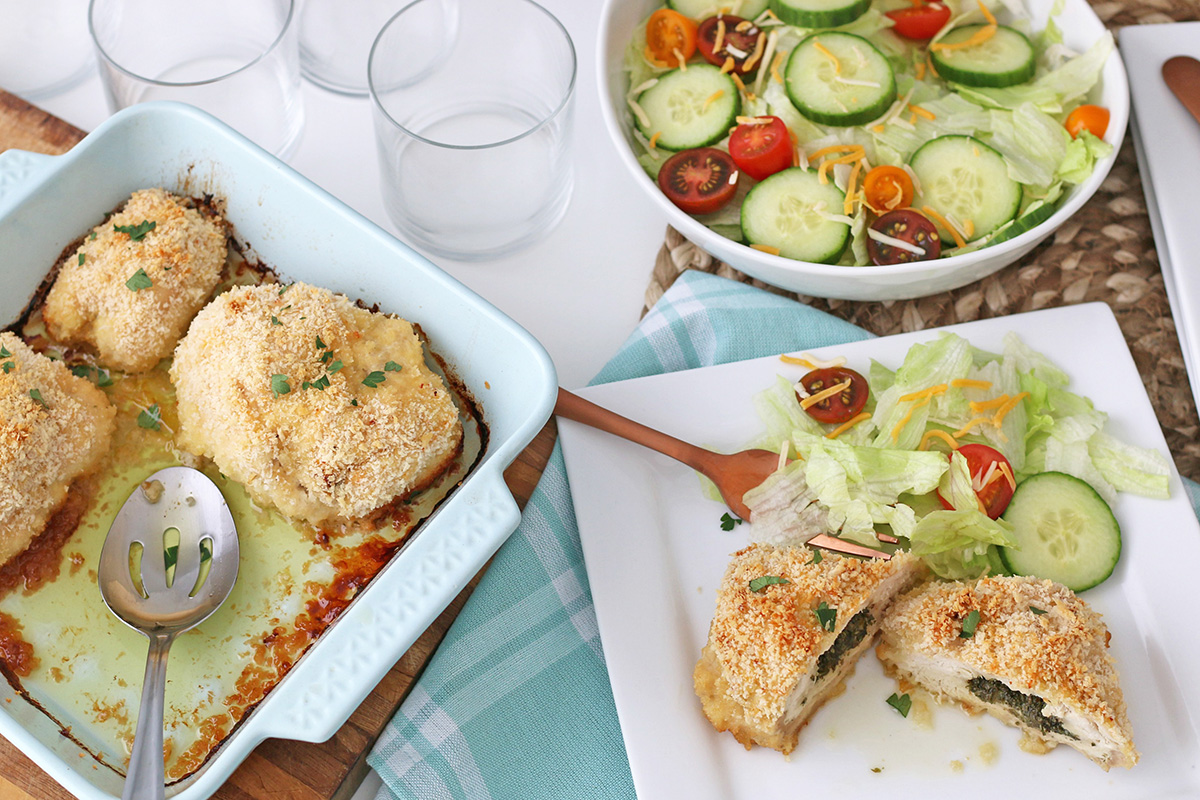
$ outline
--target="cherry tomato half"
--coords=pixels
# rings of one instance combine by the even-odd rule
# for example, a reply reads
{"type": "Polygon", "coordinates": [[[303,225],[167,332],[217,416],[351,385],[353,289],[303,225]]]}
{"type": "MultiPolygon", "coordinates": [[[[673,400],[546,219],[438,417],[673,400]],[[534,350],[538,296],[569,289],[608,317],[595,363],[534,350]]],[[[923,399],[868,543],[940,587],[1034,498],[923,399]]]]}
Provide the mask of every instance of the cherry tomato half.
{"type": "Polygon", "coordinates": [[[646,55],[652,60],[662,64],[678,67],[695,53],[697,42],[697,24],[689,18],[671,9],[660,9],[653,13],[647,21],[646,32],[646,55]]]}
{"type": "Polygon", "coordinates": [[[846,367],[829,367],[811,371],[801,379],[801,383],[810,396],[850,380],[850,386],[838,393],[806,408],[807,413],[816,420],[823,423],[843,423],[858,415],[864,407],[868,398],[869,390],[868,381],[859,373],[846,367]]]}
{"type": "Polygon", "coordinates": [[[1081,131],[1086,129],[1096,137],[1103,138],[1108,126],[1110,118],[1110,111],[1103,107],[1085,104],[1077,107],[1070,114],[1065,123],[1066,128],[1073,138],[1078,136],[1081,131]]]}
{"type": "Polygon", "coordinates": [[[736,192],[739,173],[733,159],[725,152],[715,148],[706,147],[681,151],[670,157],[661,168],[658,175],[658,186],[674,204],[689,214],[701,215],[717,211],[731,200],[736,192]]]}
{"type": "Polygon", "coordinates": [[[734,63],[734,71],[743,74],[750,72],[760,65],[761,58],[756,60],[747,69],[746,64],[756,50],[760,36],[764,32],[752,23],[739,17],[728,15],[709,17],[700,23],[697,33],[697,48],[705,60],[714,65],[722,66],[728,58],[732,58],[734,63]],[[719,48],[715,47],[718,32],[723,28],[723,33],[719,48]],[[730,46],[736,51],[730,53],[730,46]]]}
{"type": "Polygon", "coordinates": [[[756,117],[754,122],[739,124],[731,134],[728,145],[730,154],[740,170],[756,180],[762,180],[777,172],[792,166],[793,150],[788,129],[782,119],[774,116],[756,117]]]}
{"type": "MultiPolygon", "coordinates": [[[[992,471],[992,463],[1002,463],[1008,467],[1008,475],[1012,475],[1012,468],[1005,456],[995,449],[983,444],[964,444],[957,450],[966,460],[981,508],[991,519],[997,519],[1007,507],[1014,493],[1014,488],[1005,474],[998,467],[992,471]],[[991,474],[987,485],[980,486],[985,477],[989,477],[989,470],[991,474]]],[[[939,493],[938,498],[945,508],[953,510],[953,506],[946,501],[939,493]]]]}
{"type": "Polygon", "coordinates": [[[893,30],[899,35],[912,40],[929,40],[944,26],[951,16],[951,9],[941,2],[933,2],[886,12],[886,16],[892,19],[894,23],[893,30]]]}
{"type": "Polygon", "coordinates": [[[870,170],[864,179],[863,188],[865,199],[868,205],[878,213],[911,206],[914,194],[914,188],[912,180],[906,171],[901,168],[890,165],[880,165],[870,170]]]}
{"type": "Polygon", "coordinates": [[[936,259],[940,256],[941,241],[935,225],[923,215],[910,209],[898,209],[882,215],[873,222],[870,227],[881,234],[906,243],[924,251],[920,253],[871,238],[868,234],[867,243],[868,255],[875,265],[886,265],[936,259]]]}

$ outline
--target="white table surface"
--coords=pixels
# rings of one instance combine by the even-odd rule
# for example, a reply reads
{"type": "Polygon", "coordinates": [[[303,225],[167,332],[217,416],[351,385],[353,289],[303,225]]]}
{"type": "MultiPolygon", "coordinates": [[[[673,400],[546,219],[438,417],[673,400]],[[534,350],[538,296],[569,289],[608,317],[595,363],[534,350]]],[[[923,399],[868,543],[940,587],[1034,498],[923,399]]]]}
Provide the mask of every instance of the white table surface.
{"type": "MultiPolygon", "coordinates": [[[[595,64],[600,0],[542,0],[543,4],[563,22],[574,40],[578,62],[574,121],[575,191],[565,218],[549,235],[521,253],[492,261],[461,263],[433,257],[433,261],[515,319],[545,345],[556,365],[561,384],[571,389],[585,384],[614,353],[638,321],[644,291],[667,223],[620,163],[602,125],[595,64]]],[[[396,230],[385,215],[380,194],[369,99],[338,96],[303,81],[306,123],[299,146],[289,162],[294,168],[373,221],[395,234],[396,230]]],[[[64,93],[35,101],[39,106],[84,130],[94,130],[109,114],[98,77],[94,73],[87,81],[64,93]]]]}
{"type": "MultiPolygon", "coordinates": [[[[584,385],[616,351],[638,321],[643,295],[667,223],[619,162],[601,121],[596,69],[596,40],[601,4],[598,0],[539,0],[568,28],[576,46],[578,65],[574,113],[575,190],[565,219],[545,238],[518,254],[495,260],[469,263],[435,258],[430,259],[516,320],[543,343],[555,362],[561,385],[572,389],[584,385]]],[[[303,81],[306,122],[300,143],[289,162],[294,168],[388,231],[398,233],[384,212],[380,194],[369,99],[339,96],[303,81]]],[[[36,100],[37,105],[85,131],[94,129],[109,115],[98,76],[94,72],[86,81],[61,94],[36,100]]],[[[373,797],[381,782],[373,770],[353,800],[373,797]]]]}

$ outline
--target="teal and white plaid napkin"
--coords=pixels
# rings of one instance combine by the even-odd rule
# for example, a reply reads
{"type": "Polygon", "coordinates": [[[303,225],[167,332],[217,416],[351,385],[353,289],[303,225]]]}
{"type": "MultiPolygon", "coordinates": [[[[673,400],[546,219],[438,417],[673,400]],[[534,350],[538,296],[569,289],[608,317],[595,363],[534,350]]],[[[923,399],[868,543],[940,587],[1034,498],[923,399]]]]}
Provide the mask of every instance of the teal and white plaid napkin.
{"type": "MultiPolygon", "coordinates": [[[[626,800],[635,796],[602,652],[561,451],[557,446],[516,532],[497,555],[416,686],[382,734],[368,760],[385,782],[376,800],[494,799],[545,800],[551,799],[626,800]]],[[[777,295],[704,273],[689,271],[680,276],[592,383],[602,383],[865,339],[869,333],[837,318],[777,295]]],[[[1185,480],[1194,507],[1200,508],[1200,487],[1185,480]]]]}

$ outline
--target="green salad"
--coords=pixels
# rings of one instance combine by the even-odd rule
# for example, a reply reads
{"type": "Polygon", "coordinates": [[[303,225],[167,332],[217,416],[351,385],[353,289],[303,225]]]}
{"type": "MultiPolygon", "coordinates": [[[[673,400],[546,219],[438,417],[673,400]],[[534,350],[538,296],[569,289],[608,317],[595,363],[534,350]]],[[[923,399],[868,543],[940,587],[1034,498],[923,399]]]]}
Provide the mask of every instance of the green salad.
{"type": "Polygon", "coordinates": [[[1015,572],[1054,579],[1078,591],[1097,584],[1110,574],[1120,554],[1120,531],[1108,504],[1122,491],[1163,499],[1168,496],[1169,463],[1158,451],[1122,443],[1103,430],[1107,417],[1086,398],[1069,391],[1067,374],[1009,333],[1002,354],[980,351],[958,335],[944,334],[938,339],[913,346],[895,372],[872,360],[865,376],[837,362],[822,363],[808,356],[790,361],[812,368],[799,383],[781,376],[754,399],[765,430],[750,446],[781,452],[781,468],[744,498],[752,513],[751,538],[774,544],[798,544],[824,532],[867,546],[880,547],[879,533],[895,537],[941,576],[954,579],[1015,572]]]}
{"type": "Polygon", "coordinates": [[[766,252],[804,261],[846,265],[888,264],[953,256],[1009,239],[1049,219],[1070,186],[1085,181],[1113,148],[1103,140],[1109,111],[1087,103],[1115,46],[1107,31],[1084,52],[1070,51],[1055,20],[1063,0],[1040,31],[1014,10],[1020,3],[974,0],[738,0],[718,8],[713,0],[670,0],[633,33],[624,61],[630,88],[626,100],[638,161],[672,202],[716,232],[766,252]]]}

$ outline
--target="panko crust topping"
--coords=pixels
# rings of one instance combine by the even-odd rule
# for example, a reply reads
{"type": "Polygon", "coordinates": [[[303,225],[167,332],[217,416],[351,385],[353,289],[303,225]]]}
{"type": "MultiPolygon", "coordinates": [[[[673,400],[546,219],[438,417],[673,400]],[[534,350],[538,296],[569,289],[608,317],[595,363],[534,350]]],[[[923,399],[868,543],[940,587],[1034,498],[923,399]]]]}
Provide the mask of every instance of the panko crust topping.
{"type": "Polygon", "coordinates": [[[72,481],[93,471],[110,446],[116,411],[102,391],[86,379],[73,375],[65,365],[32,351],[15,333],[0,333],[0,453],[0,565],[25,550],[66,497],[72,481]]]}
{"type": "Polygon", "coordinates": [[[1126,741],[1135,761],[1128,718],[1115,664],[1108,651],[1110,635],[1100,615],[1068,589],[1054,582],[1030,577],[990,577],[967,583],[933,582],[899,599],[883,623],[884,640],[891,645],[930,654],[943,653],[982,673],[1002,677],[1013,689],[1038,695],[1050,703],[1067,705],[1094,719],[1126,741]],[[979,611],[979,621],[972,638],[961,638],[962,622],[973,609],[979,611]]]}
{"type": "Polygon", "coordinates": [[[169,356],[191,320],[216,288],[227,257],[225,225],[188,206],[185,200],[161,188],[136,191],[122,209],[92,231],[75,252],[67,257],[45,302],[43,314],[49,333],[60,342],[93,346],[103,364],[129,373],[150,370],[163,358],[169,356]]]}
{"type": "Polygon", "coordinates": [[[186,452],[211,458],[225,475],[243,484],[259,504],[276,507],[287,516],[315,523],[363,518],[384,505],[428,484],[447,467],[461,447],[462,429],[458,411],[443,382],[426,366],[421,342],[408,321],[358,308],[343,296],[298,282],[289,286],[237,287],[219,296],[198,314],[176,351],[170,375],[176,387],[180,425],[176,443],[186,452]]]}
{"type": "Polygon", "coordinates": [[[783,715],[786,701],[799,680],[809,672],[821,652],[827,649],[859,610],[866,606],[881,581],[902,570],[917,570],[915,557],[901,552],[889,561],[852,559],[828,553],[816,564],[809,548],[782,548],[758,543],[735,553],[718,590],[718,601],[708,640],[728,685],[729,698],[745,708],[746,715],[760,725],[771,725],[783,715]],[[816,612],[821,601],[838,610],[833,630],[824,630],[816,612]],[[760,593],[750,590],[750,581],[768,575],[786,578],[790,583],[766,586],[760,593]]]}

